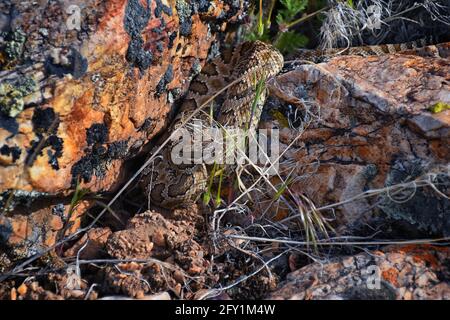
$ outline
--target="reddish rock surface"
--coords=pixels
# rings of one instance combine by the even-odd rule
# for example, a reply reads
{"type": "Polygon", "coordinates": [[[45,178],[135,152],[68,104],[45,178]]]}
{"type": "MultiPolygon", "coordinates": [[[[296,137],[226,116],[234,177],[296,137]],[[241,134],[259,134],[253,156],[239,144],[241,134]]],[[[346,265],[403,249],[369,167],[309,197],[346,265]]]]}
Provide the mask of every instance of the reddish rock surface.
{"type": "MultiPolygon", "coordinates": [[[[450,109],[434,114],[429,109],[437,103],[450,103],[450,64],[447,54],[450,44],[442,44],[442,57],[405,55],[398,54],[372,57],[343,56],[319,65],[302,65],[293,70],[278,76],[271,86],[272,92],[284,103],[299,109],[300,118],[309,119],[309,125],[281,160],[280,169],[286,173],[293,169],[296,175],[295,182],[290,188],[293,192],[304,194],[319,207],[346,201],[367,191],[412,181],[421,177],[435,183],[442,194],[428,186],[420,187],[410,186],[402,196],[389,195],[380,191],[370,197],[355,199],[335,208],[337,217],[334,222],[340,232],[348,231],[353,226],[371,222],[373,209],[379,207],[391,218],[404,220],[420,229],[439,234],[450,234],[450,201],[441,194],[450,195],[449,165],[450,153],[450,109]],[[411,199],[405,198],[405,193],[412,195],[411,199]]],[[[280,133],[282,150],[299,136],[299,130],[283,128],[280,133]]]]}
{"type": "Polygon", "coordinates": [[[239,2],[225,1],[171,1],[117,0],[99,1],[91,0],[64,2],[2,1],[0,5],[2,31],[5,31],[0,52],[0,82],[6,85],[0,89],[1,116],[0,121],[0,191],[11,189],[52,193],[61,193],[73,187],[78,178],[82,185],[94,191],[106,190],[119,183],[121,170],[124,160],[135,155],[148,140],[160,131],[175,100],[185,92],[191,79],[201,68],[215,39],[215,31],[223,30],[229,21],[235,21],[242,12],[239,2]],[[79,12],[79,30],[75,27],[79,12]]]}
{"type": "Polygon", "coordinates": [[[145,259],[152,257],[164,260],[178,251],[181,258],[181,252],[187,253],[187,257],[183,257],[179,262],[185,265],[189,273],[200,274],[207,262],[203,260],[203,254],[199,245],[193,240],[195,227],[191,222],[185,221],[177,221],[164,218],[161,214],[154,212],[148,211],[129,220],[127,228],[124,230],[116,232],[109,237],[107,244],[107,250],[110,256],[120,259],[145,259]]]}
{"type": "Polygon", "coordinates": [[[279,288],[267,298],[272,299],[292,299],[296,300],[311,299],[337,299],[341,300],[352,299],[402,299],[406,300],[417,299],[450,299],[450,286],[448,282],[450,274],[449,264],[450,258],[450,249],[446,247],[440,247],[411,245],[400,247],[390,247],[377,251],[333,259],[324,263],[313,263],[289,274],[279,288]]]}
{"type": "Polygon", "coordinates": [[[47,248],[53,246],[57,241],[62,239],[63,234],[67,235],[76,231],[80,226],[80,218],[84,213],[89,205],[89,201],[82,201],[75,207],[71,207],[70,203],[60,203],[56,205],[52,205],[48,203],[40,203],[44,207],[38,208],[32,206],[29,210],[33,212],[29,215],[19,214],[12,216],[0,216],[0,237],[2,245],[2,252],[0,256],[0,272],[9,265],[11,261],[16,261],[33,255],[41,252],[47,248]]]}
{"type": "Polygon", "coordinates": [[[106,255],[106,250],[105,246],[108,239],[112,232],[109,228],[93,228],[86,233],[77,243],[64,252],[64,257],[77,257],[84,260],[89,259],[93,259],[101,257],[106,255]]]}
{"type": "Polygon", "coordinates": [[[115,268],[107,268],[106,278],[111,291],[119,293],[125,293],[134,297],[142,297],[147,293],[170,288],[177,295],[181,295],[181,286],[192,277],[196,278],[196,282],[191,284],[191,289],[199,289],[210,276],[208,270],[209,263],[204,257],[206,250],[193,239],[197,232],[193,223],[186,221],[178,221],[164,218],[159,212],[148,211],[131,218],[125,230],[115,232],[109,238],[106,245],[109,255],[124,262],[119,265],[119,269],[115,268]],[[138,259],[140,263],[125,261],[131,259],[138,259]],[[151,286],[147,285],[143,278],[151,282],[151,286]]]}
{"type": "MultiPolygon", "coordinates": [[[[167,116],[174,104],[185,92],[193,76],[200,71],[219,30],[223,33],[230,22],[238,22],[244,10],[241,2],[225,1],[167,1],[127,0],[51,2],[11,0],[0,3],[0,155],[0,207],[16,202],[18,193],[28,202],[45,195],[67,195],[77,184],[94,192],[112,190],[126,178],[123,168],[124,162],[143,151],[142,147],[166,125],[167,116]],[[11,202],[7,190],[15,190],[16,197],[11,202]]],[[[0,217],[0,241],[7,251],[1,254],[0,265],[7,265],[8,261],[31,256],[54,244],[63,224],[51,211],[58,205],[58,199],[55,203],[42,202],[38,209],[27,208],[0,217]]],[[[81,224],[78,219],[69,230],[74,230],[81,224]]],[[[62,209],[61,219],[67,214],[68,206],[62,209]]]]}

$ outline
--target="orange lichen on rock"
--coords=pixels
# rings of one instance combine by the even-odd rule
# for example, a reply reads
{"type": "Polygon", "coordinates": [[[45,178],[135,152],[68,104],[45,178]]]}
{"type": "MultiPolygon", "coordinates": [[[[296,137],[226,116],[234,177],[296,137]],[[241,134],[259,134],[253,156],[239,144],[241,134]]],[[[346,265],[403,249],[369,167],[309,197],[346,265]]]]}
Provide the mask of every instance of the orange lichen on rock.
{"type": "Polygon", "coordinates": [[[398,287],[398,280],[397,278],[399,273],[397,269],[393,268],[388,268],[390,269],[383,270],[381,273],[381,274],[383,278],[384,279],[396,287],[398,287]]]}
{"type": "Polygon", "coordinates": [[[438,282],[439,277],[448,277],[450,273],[449,265],[445,263],[450,257],[450,249],[433,246],[409,245],[407,246],[388,246],[374,252],[360,253],[354,256],[333,258],[328,262],[312,263],[287,275],[286,280],[280,284],[279,288],[268,297],[272,299],[290,299],[294,298],[309,299],[401,299],[407,300],[414,299],[449,299],[450,286],[446,281],[438,282]],[[377,288],[370,286],[375,284],[374,279],[377,279],[377,275],[381,276],[377,288]],[[439,260],[429,259],[440,254],[442,255],[439,260]],[[432,261],[437,263],[425,265],[424,261],[432,261]]]}
{"type": "MultiPolygon", "coordinates": [[[[382,190],[386,187],[418,179],[430,172],[439,180],[448,181],[448,164],[450,124],[450,109],[434,114],[428,108],[438,102],[449,103],[450,66],[448,57],[393,54],[375,57],[339,56],[317,66],[306,64],[279,75],[269,83],[270,92],[280,101],[279,105],[290,104],[303,111],[308,104],[308,113],[312,113],[317,119],[308,124],[301,132],[294,128],[283,128],[280,133],[280,139],[286,146],[295,141],[286,154],[290,161],[280,162],[280,172],[289,173],[295,182],[289,189],[303,193],[311,202],[325,206],[340,202],[344,205],[334,207],[335,223],[340,234],[358,225],[371,224],[377,207],[394,220],[404,219],[422,230],[433,230],[436,234],[448,233],[449,212],[447,199],[428,187],[418,188],[413,199],[401,205],[397,204],[382,190]],[[368,190],[380,190],[376,197],[372,194],[364,195],[368,190]]],[[[450,43],[440,44],[441,48],[449,48],[450,43]]],[[[443,55],[449,50],[442,49],[443,55]]]]}
{"type": "Polygon", "coordinates": [[[413,245],[403,246],[399,248],[399,251],[403,252],[412,256],[412,257],[416,263],[425,263],[433,268],[437,268],[439,265],[439,261],[436,256],[436,252],[440,252],[450,257],[450,248],[446,247],[441,247],[430,245],[425,244],[423,245],[413,245]]]}
{"type": "Polygon", "coordinates": [[[12,133],[0,127],[0,138],[10,136],[7,148],[14,147],[15,159],[2,157],[0,169],[0,176],[16,177],[12,179],[0,179],[0,191],[11,189],[57,193],[65,192],[73,188],[78,178],[83,187],[96,191],[107,190],[121,182],[121,170],[124,160],[138,154],[142,147],[166,125],[167,116],[174,102],[186,92],[190,81],[206,60],[210,46],[215,40],[216,22],[223,27],[242,16],[242,3],[223,5],[222,1],[205,1],[199,8],[196,3],[179,2],[107,0],[101,3],[91,0],[84,3],[80,19],[85,31],[69,30],[66,24],[69,17],[62,6],[45,3],[32,4],[27,1],[12,1],[16,14],[15,23],[26,35],[25,51],[26,65],[17,64],[15,68],[30,78],[41,77],[35,81],[37,100],[14,119],[18,129],[12,133]],[[35,15],[40,17],[40,25],[46,26],[45,33],[52,34],[52,41],[41,35],[43,31],[30,21],[35,15]],[[33,160],[26,156],[40,143],[42,149],[36,153],[33,160]],[[99,147],[105,149],[103,153],[95,153],[99,147]],[[31,69],[22,70],[31,63],[31,69]],[[44,97],[40,92],[49,92],[44,97]],[[104,127],[97,131],[99,125],[104,127]]]}

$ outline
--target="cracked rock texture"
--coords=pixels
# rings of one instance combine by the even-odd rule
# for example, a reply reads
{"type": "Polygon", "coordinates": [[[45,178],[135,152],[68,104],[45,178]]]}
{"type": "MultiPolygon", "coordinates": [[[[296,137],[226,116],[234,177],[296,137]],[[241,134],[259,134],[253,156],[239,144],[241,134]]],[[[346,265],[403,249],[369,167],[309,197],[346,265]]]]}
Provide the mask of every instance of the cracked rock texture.
{"type": "Polygon", "coordinates": [[[196,233],[195,225],[192,221],[167,219],[159,213],[152,211],[147,211],[130,219],[125,230],[118,231],[110,235],[106,243],[106,251],[112,257],[123,260],[132,259],[147,260],[149,263],[141,264],[132,262],[120,264],[120,269],[130,271],[126,274],[115,268],[107,268],[106,279],[111,290],[124,293],[133,296],[142,296],[150,290],[165,290],[169,287],[181,291],[181,284],[189,277],[196,277],[196,281],[192,288],[200,289],[208,275],[209,262],[204,257],[204,248],[194,240],[196,233]],[[152,283],[151,288],[141,279],[146,279],[152,283]]]}
{"type": "Polygon", "coordinates": [[[240,1],[187,1],[147,0],[29,1],[5,0],[0,5],[0,192],[11,189],[52,193],[60,193],[73,188],[77,181],[94,191],[107,190],[120,182],[121,169],[125,160],[137,154],[145,143],[162,129],[173,104],[187,89],[191,78],[201,69],[218,30],[224,31],[228,23],[239,21],[244,9],[240,1]]]}
{"type": "Polygon", "coordinates": [[[450,257],[450,250],[446,247],[437,247],[426,245],[410,245],[399,247],[389,247],[368,253],[361,253],[357,255],[337,258],[325,263],[314,263],[288,274],[285,282],[280,284],[279,288],[270,295],[268,299],[292,299],[296,300],[311,299],[336,299],[340,300],[369,299],[386,300],[401,299],[405,300],[420,299],[450,299],[450,271],[449,267],[450,257]]]}
{"type": "Polygon", "coordinates": [[[70,202],[61,199],[61,202],[55,205],[45,201],[38,204],[40,205],[33,205],[26,210],[20,211],[15,216],[0,215],[0,243],[2,249],[0,255],[0,273],[6,270],[11,263],[31,256],[41,252],[47,248],[52,246],[65,235],[73,233],[80,227],[81,217],[89,205],[89,201],[81,201],[75,208],[71,208],[70,202]]]}
{"type": "Polygon", "coordinates": [[[277,77],[270,85],[272,95],[277,97],[273,104],[299,110],[298,115],[305,122],[312,119],[297,140],[299,131],[280,124],[281,152],[295,140],[280,162],[280,170],[286,172],[294,171],[296,178],[290,189],[304,194],[319,207],[334,203],[344,202],[341,206],[336,207],[334,223],[337,230],[342,233],[351,232],[367,224],[387,224],[389,220],[405,222],[409,229],[429,234],[450,235],[450,200],[444,196],[450,196],[449,162],[450,156],[450,110],[434,113],[429,108],[438,103],[450,104],[450,82],[449,43],[439,45],[439,50],[433,47],[420,51],[419,55],[401,54],[367,57],[345,56],[317,65],[301,65],[277,77]],[[416,179],[432,181],[436,189],[423,183],[417,183],[400,192],[375,192],[369,197],[357,198],[365,192],[409,182],[416,179]],[[376,220],[377,214],[383,214],[385,218],[376,220]],[[440,57],[433,55],[438,52],[440,57]]]}

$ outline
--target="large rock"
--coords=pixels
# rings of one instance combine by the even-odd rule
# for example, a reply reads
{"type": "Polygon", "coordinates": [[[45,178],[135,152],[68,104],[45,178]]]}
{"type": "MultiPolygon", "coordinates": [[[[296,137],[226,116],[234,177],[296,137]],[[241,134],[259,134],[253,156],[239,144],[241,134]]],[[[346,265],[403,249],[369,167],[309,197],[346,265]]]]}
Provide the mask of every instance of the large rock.
{"type": "Polygon", "coordinates": [[[361,299],[366,300],[373,299],[382,300],[403,299],[407,300],[416,299],[450,299],[450,271],[448,262],[450,261],[450,250],[446,247],[420,246],[411,245],[402,247],[391,247],[369,253],[362,253],[357,255],[337,258],[325,263],[313,263],[291,273],[287,276],[286,281],[280,284],[279,288],[268,297],[272,299],[292,299],[296,300],[311,299],[327,299],[348,300],[361,299]]]}
{"type": "Polygon", "coordinates": [[[175,100],[185,92],[192,77],[201,69],[217,31],[223,30],[229,21],[236,21],[242,10],[238,1],[131,0],[85,1],[14,1],[3,1],[0,5],[0,27],[2,32],[0,46],[0,192],[11,189],[52,193],[60,193],[73,187],[78,181],[93,191],[106,190],[120,182],[119,175],[125,159],[134,156],[148,140],[160,131],[175,100]]]}
{"type": "Polygon", "coordinates": [[[80,226],[81,218],[91,202],[82,200],[75,206],[71,205],[70,201],[66,199],[60,199],[60,203],[54,204],[48,201],[43,201],[38,204],[33,204],[29,208],[18,211],[14,216],[0,215],[0,242],[2,249],[0,253],[0,273],[4,272],[13,263],[20,260],[42,252],[53,245],[65,236],[74,233],[80,226]]]}
{"type": "Polygon", "coordinates": [[[28,203],[44,195],[64,196],[77,185],[93,192],[112,190],[126,178],[122,171],[125,161],[141,152],[145,144],[163,128],[175,101],[185,93],[191,80],[200,70],[219,31],[223,34],[228,23],[239,22],[245,9],[240,1],[217,0],[207,1],[126,0],[88,1],[13,1],[0,2],[0,114],[0,207],[8,205],[16,211],[0,218],[0,243],[6,252],[1,254],[0,268],[18,259],[34,255],[64,236],[62,230],[75,231],[81,221],[71,221],[71,228],[66,227],[69,220],[79,217],[78,213],[69,217],[70,199],[53,198],[53,203],[45,201],[35,209],[26,206],[21,212],[15,204],[28,203]],[[9,190],[14,190],[14,198],[10,197],[9,190]]]}
{"type": "Polygon", "coordinates": [[[132,273],[126,275],[115,268],[108,269],[106,273],[106,280],[111,290],[124,293],[133,296],[138,296],[153,290],[164,290],[177,287],[181,290],[181,284],[185,281],[186,277],[195,276],[197,280],[189,287],[195,291],[202,287],[207,279],[211,276],[209,270],[210,264],[206,258],[207,253],[204,248],[195,240],[197,231],[193,222],[185,220],[173,220],[153,211],[147,211],[130,219],[125,230],[118,231],[110,235],[106,243],[106,251],[112,257],[126,261],[126,259],[138,259],[149,263],[137,264],[122,264],[120,268],[132,268],[132,273]],[[148,285],[146,281],[141,281],[140,277],[152,283],[152,287],[148,285]]]}
{"type": "MultiPolygon", "coordinates": [[[[271,86],[272,92],[285,105],[291,104],[290,110],[298,108],[303,120],[310,118],[310,123],[283,158],[280,167],[282,172],[289,172],[294,169],[294,183],[290,188],[293,192],[303,193],[319,207],[344,202],[339,206],[334,207],[336,216],[334,223],[339,232],[355,231],[351,228],[373,222],[373,213],[379,208],[392,219],[400,219],[417,229],[436,234],[450,234],[450,202],[448,198],[450,191],[449,167],[450,151],[450,109],[434,113],[436,104],[443,106],[450,104],[450,64],[448,58],[450,44],[439,45],[440,58],[429,53],[438,51],[434,46],[423,51],[421,56],[399,54],[369,57],[343,56],[318,65],[302,65],[277,77],[271,86]],[[421,182],[411,184],[400,194],[398,189],[370,193],[368,197],[356,198],[366,191],[380,189],[402,183],[411,182],[416,179],[431,181],[435,186],[421,182]]],[[[291,128],[283,128],[280,133],[282,145],[287,146],[299,135],[299,131],[291,128]]]]}

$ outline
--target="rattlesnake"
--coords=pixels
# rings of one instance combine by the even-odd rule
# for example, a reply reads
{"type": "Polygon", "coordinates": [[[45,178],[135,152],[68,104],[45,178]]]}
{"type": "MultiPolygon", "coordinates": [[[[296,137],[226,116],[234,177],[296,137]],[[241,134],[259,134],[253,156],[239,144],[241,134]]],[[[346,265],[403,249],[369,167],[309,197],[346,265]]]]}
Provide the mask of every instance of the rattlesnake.
{"type": "MultiPolygon", "coordinates": [[[[200,73],[191,83],[189,91],[172,125],[167,132],[172,133],[179,128],[185,125],[185,121],[194,111],[200,107],[218,91],[231,83],[233,83],[226,91],[214,98],[215,104],[212,110],[213,117],[220,125],[241,128],[255,129],[258,124],[266,96],[265,90],[257,97],[256,108],[254,102],[256,95],[256,87],[258,82],[278,74],[283,69],[284,59],[280,52],[270,45],[259,41],[245,42],[237,47],[233,52],[226,51],[218,58],[205,65],[200,73]]],[[[145,189],[151,203],[166,208],[173,208],[188,205],[197,201],[206,188],[208,179],[208,170],[205,164],[173,164],[171,153],[175,145],[173,141],[169,141],[162,150],[160,154],[144,173],[140,181],[141,186],[145,189]]],[[[295,54],[295,58],[315,62],[319,62],[340,54],[351,55],[380,55],[388,53],[396,53],[424,46],[423,42],[412,42],[403,44],[356,47],[344,49],[334,49],[325,51],[313,50],[300,50],[295,54]]],[[[199,112],[197,118],[205,125],[209,125],[211,120],[208,107],[206,112],[199,112]]],[[[157,152],[155,147],[152,153],[157,152]]]]}
{"type": "MultiPolygon", "coordinates": [[[[284,62],[282,54],[270,45],[259,41],[253,42],[244,42],[231,52],[224,51],[220,57],[205,65],[199,75],[191,82],[188,94],[168,132],[170,133],[185,125],[185,119],[221,89],[228,85],[232,84],[225,92],[215,98],[214,119],[222,126],[253,129],[257,126],[266,94],[265,89],[257,98],[256,107],[252,106],[256,97],[256,87],[260,80],[266,79],[279,73],[283,66],[284,62]]],[[[161,152],[161,156],[157,158],[142,177],[141,182],[147,193],[151,202],[166,208],[172,208],[195,202],[205,190],[209,172],[204,164],[185,164],[175,165],[171,156],[175,143],[171,140],[161,152]]],[[[204,112],[199,112],[196,118],[207,126],[210,122],[210,115],[204,112]]],[[[205,107],[206,112],[211,108],[205,107]]]]}

